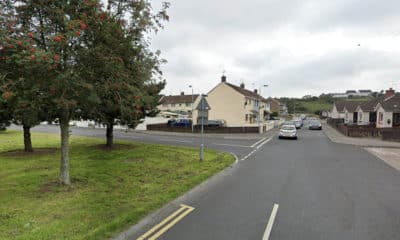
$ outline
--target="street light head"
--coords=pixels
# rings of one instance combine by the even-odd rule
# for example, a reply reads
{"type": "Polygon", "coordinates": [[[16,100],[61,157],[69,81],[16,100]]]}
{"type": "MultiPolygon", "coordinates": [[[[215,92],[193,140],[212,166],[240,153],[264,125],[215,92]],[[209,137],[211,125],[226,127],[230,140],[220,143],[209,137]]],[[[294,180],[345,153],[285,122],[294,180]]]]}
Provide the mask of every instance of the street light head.
{"type": "Polygon", "coordinates": [[[190,88],[192,88],[192,85],[187,86],[190,88]]]}

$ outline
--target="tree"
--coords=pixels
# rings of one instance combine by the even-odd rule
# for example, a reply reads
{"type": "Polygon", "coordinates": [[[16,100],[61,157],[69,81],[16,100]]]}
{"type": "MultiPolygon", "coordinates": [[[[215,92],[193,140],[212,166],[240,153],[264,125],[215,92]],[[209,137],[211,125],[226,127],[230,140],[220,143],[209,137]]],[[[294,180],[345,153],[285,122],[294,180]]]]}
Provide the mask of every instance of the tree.
{"type": "Polygon", "coordinates": [[[40,85],[43,85],[43,81],[46,77],[47,69],[50,65],[47,60],[49,57],[47,53],[37,47],[33,39],[35,35],[31,32],[27,33],[26,28],[24,24],[17,24],[17,20],[14,16],[14,11],[10,10],[9,12],[3,12],[0,21],[0,25],[3,26],[0,30],[0,42],[2,42],[0,49],[0,71],[3,76],[0,80],[0,92],[2,96],[3,106],[3,111],[6,111],[10,118],[15,123],[23,126],[24,135],[24,150],[27,152],[33,152],[30,130],[30,128],[40,123],[41,119],[43,119],[45,115],[41,108],[43,99],[40,85]]]}
{"type": "MultiPolygon", "coordinates": [[[[42,1],[18,0],[8,0],[4,7],[14,14],[9,19],[11,24],[7,27],[10,32],[14,32],[17,28],[24,26],[18,31],[23,36],[29,36],[38,50],[45,55],[41,60],[51,65],[47,70],[46,79],[39,79],[35,78],[43,107],[46,108],[47,118],[56,120],[60,122],[61,139],[60,184],[71,185],[69,170],[69,123],[71,119],[84,117],[89,115],[86,110],[94,109],[105,106],[100,106],[98,93],[105,92],[97,89],[108,80],[114,81],[120,77],[128,80],[134,72],[144,69],[133,64],[106,64],[105,66],[118,67],[122,72],[111,70],[109,73],[118,75],[98,80],[90,73],[86,56],[90,55],[93,49],[99,45],[91,43],[92,36],[99,25],[106,21],[120,19],[118,24],[122,25],[122,19],[128,19],[124,34],[129,35],[126,39],[134,39],[137,44],[139,52],[154,57],[154,53],[149,50],[147,36],[150,31],[156,31],[162,27],[161,20],[168,18],[165,11],[169,4],[164,4],[163,9],[159,12],[154,13],[149,2],[144,0],[126,1],[108,1],[106,8],[97,0],[42,1]],[[108,16],[109,12],[115,14],[108,16]],[[129,69],[125,66],[133,66],[129,69]]],[[[147,62],[148,58],[141,60],[141,55],[128,50],[138,58],[136,63],[147,62]]],[[[124,90],[122,83],[121,86],[113,86],[112,93],[117,96],[118,90],[124,90]]],[[[129,119],[141,117],[125,113],[128,105],[124,101],[124,115],[129,115],[129,119]]],[[[149,84],[138,84],[136,87],[142,96],[147,95],[139,91],[149,84]]],[[[158,68],[153,66],[150,77],[158,68]]],[[[36,55],[30,60],[37,60],[36,55]]],[[[132,57],[126,59],[133,62],[132,57]]],[[[122,63],[118,57],[118,62],[122,63]]],[[[120,57],[124,60],[124,56],[120,57]]]]}
{"type": "Polygon", "coordinates": [[[162,77],[158,66],[163,62],[158,51],[153,52],[149,49],[149,45],[145,38],[145,32],[156,31],[162,27],[161,21],[169,19],[165,11],[169,4],[164,4],[162,11],[156,14],[152,13],[150,4],[146,1],[135,1],[131,2],[121,1],[108,1],[106,9],[99,12],[102,21],[92,21],[87,23],[90,27],[90,32],[85,38],[86,52],[81,57],[85,67],[86,76],[90,76],[91,84],[95,86],[94,91],[95,106],[90,106],[83,112],[87,113],[86,118],[91,119],[106,126],[106,147],[113,147],[113,129],[115,124],[124,124],[133,129],[139,123],[144,116],[154,114],[159,94],[166,84],[162,81],[157,81],[154,76],[162,77]],[[129,21],[125,21],[128,15],[132,15],[129,21]]]}
{"type": "MultiPolygon", "coordinates": [[[[51,65],[46,71],[50,73],[48,78],[35,79],[38,84],[38,91],[49,116],[59,121],[61,132],[61,151],[60,182],[67,185],[71,184],[69,172],[69,123],[72,118],[80,115],[80,106],[87,103],[90,95],[91,89],[87,87],[84,76],[81,75],[81,66],[79,60],[79,54],[83,47],[81,39],[84,34],[83,21],[89,17],[97,17],[94,13],[94,9],[98,6],[98,1],[15,1],[9,0],[7,7],[14,13],[15,19],[15,24],[10,25],[10,32],[15,32],[18,27],[22,26],[19,31],[21,35],[30,37],[37,48],[38,52],[42,52],[46,54],[41,61],[46,62],[51,65]]],[[[34,56],[30,58],[33,61],[39,60],[34,56]]]]}

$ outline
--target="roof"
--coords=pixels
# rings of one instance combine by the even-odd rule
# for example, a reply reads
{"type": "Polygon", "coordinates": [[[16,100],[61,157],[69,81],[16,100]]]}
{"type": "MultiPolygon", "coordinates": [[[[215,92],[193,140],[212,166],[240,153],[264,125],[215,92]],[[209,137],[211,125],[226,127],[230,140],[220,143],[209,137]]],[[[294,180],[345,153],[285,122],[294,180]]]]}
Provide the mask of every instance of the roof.
{"type": "Polygon", "coordinates": [[[383,102],[384,97],[377,97],[379,98],[375,98],[369,101],[364,102],[360,104],[360,109],[361,107],[362,111],[367,112],[374,112],[375,110],[376,105],[381,102],[383,102]]]}
{"type": "MultiPolygon", "coordinates": [[[[169,96],[165,96],[160,99],[160,104],[172,104],[187,103],[191,103],[192,101],[192,95],[171,95],[169,96]]],[[[193,96],[193,100],[196,100],[199,95],[200,94],[194,94],[193,96]]]]}
{"type": "Polygon", "coordinates": [[[338,101],[340,102],[335,102],[334,105],[335,105],[338,112],[344,112],[345,109],[350,112],[355,112],[358,106],[359,106],[363,103],[362,102],[356,101],[338,101]]]}
{"type": "Polygon", "coordinates": [[[394,97],[390,99],[381,103],[382,107],[388,112],[400,113],[400,97],[394,97]]]}
{"type": "Polygon", "coordinates": [[[264,98],[257,93],[256,93],[253,91],[248,90],[239,86],[237,86],[227,82],[224,83],[229,86],[241,94],[247,97],[260,98],[262,98],[264,101],[264,98]]]}
{"type": "Polygon", "coordinates": [[[335,105],[338,112],[344,112],[344,109],[346,102],[342,101],[338,102],[335,102],[334,105],[335,105]]]}
{"type": "Polygon", "coordinates": [[[364,102],[354,101],[348,101],[344,104],[344,108],[349,112],[355,112],[358,106],[359,106],[364,102]]]}

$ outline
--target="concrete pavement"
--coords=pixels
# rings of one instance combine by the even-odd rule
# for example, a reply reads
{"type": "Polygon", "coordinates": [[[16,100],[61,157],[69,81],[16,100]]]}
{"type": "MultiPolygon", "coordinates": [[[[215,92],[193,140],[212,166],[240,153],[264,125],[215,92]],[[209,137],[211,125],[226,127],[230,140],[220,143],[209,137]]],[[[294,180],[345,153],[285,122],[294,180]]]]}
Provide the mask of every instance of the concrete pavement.
{"type": "Polygon", "coordinates": [[[377,147],[396,148],[400,148],[400,142],[396,142],[384,141],[378,138],[354,138],[345,136],[327,124],[325,122],[323,125],[324,131],[329,139],[333,142],[338,143],[352,145],[366,147],[377,147]]]}

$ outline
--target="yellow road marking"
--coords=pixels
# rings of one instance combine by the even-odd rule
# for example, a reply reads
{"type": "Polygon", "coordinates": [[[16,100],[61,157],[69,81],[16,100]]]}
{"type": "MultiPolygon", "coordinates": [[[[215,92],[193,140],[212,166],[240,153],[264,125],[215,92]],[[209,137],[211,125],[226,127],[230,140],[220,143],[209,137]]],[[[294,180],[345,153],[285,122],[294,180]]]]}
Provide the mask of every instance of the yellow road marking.
{"type": "Polygon", "coordinates": [[[179,209],[170,215],[161,222],[152,228],[147,232],[138,238],[137,240],[144,240],[155,232],[156,232],[149,240],[155,240],[171,228],[178,222],[191,212],[195,209],[194,208],[186,205],[181,204],[179,209]],[[157,232],[156,233],[157,230],[171,220],[176,217],[177,215],[178,217],[171,222],[169,224],[162,228],[157,232]],[[184,212],[183,213],[183,214],[180,213],[184,212]]]}

